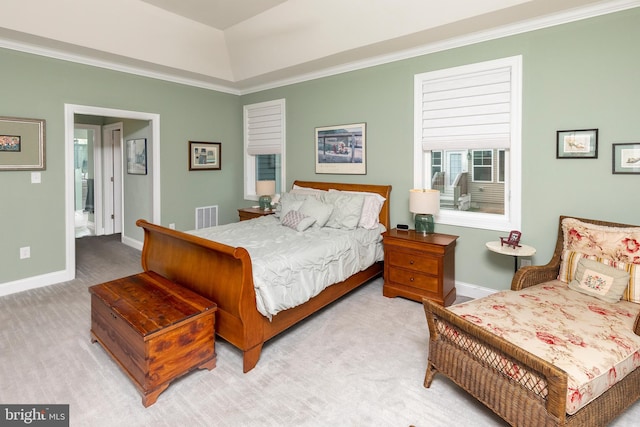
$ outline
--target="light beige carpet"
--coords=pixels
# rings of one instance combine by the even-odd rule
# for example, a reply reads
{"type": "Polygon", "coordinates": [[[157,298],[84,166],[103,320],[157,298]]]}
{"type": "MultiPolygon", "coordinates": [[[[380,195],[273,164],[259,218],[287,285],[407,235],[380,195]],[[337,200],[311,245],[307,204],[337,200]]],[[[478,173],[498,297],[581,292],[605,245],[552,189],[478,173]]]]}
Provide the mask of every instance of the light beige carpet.
{"type": "MultiPolygon", "coordinates": [[[[89,336],[90,312],[88,286],[115,278],[139,272],[139,252],[121,245],[115,238],[90,237],[78,240],[78,278],[73,281],[0,298],[0,403],[69,404],[71,426],[467,426],[500,426],[506,424],[442,376],[437,376],[429,390],[423,387],[428,332],[421,304],[400,298],[390,299],[382,297],[382,280],[375,280],[304,322],[266,344],[257,368],[243,375],[241,353],[222,340],[217,340],[218,365],[213,371],[197,370],[174,382],[151,407],[145,409],[135,388],[98,344],[91,344],[89,336]]],[[[635,426],[640,418],[640,404],[636,404],[615,421],[614,426],[635,426]]]]}

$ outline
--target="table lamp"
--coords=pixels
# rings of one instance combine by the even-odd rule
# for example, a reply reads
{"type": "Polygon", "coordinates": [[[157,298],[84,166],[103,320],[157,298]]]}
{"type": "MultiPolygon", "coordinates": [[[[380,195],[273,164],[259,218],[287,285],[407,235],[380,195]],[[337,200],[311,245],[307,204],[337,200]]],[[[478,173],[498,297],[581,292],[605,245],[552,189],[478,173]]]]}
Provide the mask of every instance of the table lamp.
{"type": "Polygon", "coordinates": [[[410,189],[409,211],[415,214],[415,231],[424,235],[434,233],[434,220],[433,215],[438,214],[440,206],[440,193],[438,190],[426,189],[410,189]]]}
{"type": "Polygon", "coordinates": [[[256,192],[259,197],[259,205],[260,209],[265,210],[271,210],[271,198],[275,193],[275,181],[269,180],[256,181],[256,192]]]}

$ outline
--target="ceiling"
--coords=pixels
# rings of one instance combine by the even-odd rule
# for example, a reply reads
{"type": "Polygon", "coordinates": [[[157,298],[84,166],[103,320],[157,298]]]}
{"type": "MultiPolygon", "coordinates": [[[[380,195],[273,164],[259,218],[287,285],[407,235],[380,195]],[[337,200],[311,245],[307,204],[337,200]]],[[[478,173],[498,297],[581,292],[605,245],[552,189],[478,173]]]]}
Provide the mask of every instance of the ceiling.
{"type": "Polygon", "coordinates": [[[639,0],[440,0],[100,0],[2,0],[3,19],[0,25],[0,47],[14,49],[234,93],[244,93],[369,66],[498,37],[640,6],[639,0]]]}

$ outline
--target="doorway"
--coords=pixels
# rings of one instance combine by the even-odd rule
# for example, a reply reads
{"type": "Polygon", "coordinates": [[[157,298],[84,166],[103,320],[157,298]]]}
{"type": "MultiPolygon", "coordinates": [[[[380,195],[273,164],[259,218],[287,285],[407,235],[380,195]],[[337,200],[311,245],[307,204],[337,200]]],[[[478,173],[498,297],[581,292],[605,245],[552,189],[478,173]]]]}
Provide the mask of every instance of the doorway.
{"type": "MultiPolygon", "coordinates": [[[[98,116],[113,119],[129,119],[146,121],[150,129],[150,139],[151,155],[149,160],[150,166],[151,189],[149,195],[151,202],[151,222],[160,224],[160,118],[158,114],[70,104],[65,104],[65,188],[66,224],[65,228],[66,246],[65,280],[72,280],[75,276],[75,220],[76,204],[75,189],[76,185],[75,140],[75,115],[98,116]]],[[[127,234],[123,223],[118,224],[114,220],[111,234],[121,230],[121,242],[137,249],[142,249],[142,239],[133,237],[127,234]]],[[[122,179],[122,146],[120,145],[114,157],[115,161],[120,161],[120,172],[116,172],[117,178],[122,179]]],[[[94,202],[99,199],[97,192],[99,188],[94,182],[94,202]]],[[[94,221],[98,222],[98,210],[94,203],[94,221]]],[[[124,203],[119,206],[115,203],[115,208],[123,212],[124,203]]],[[[120,132],[120,136],[114,135],[115,140],[121,141],[122,137],[120,132]]],[[[94,159],[94,175],[96,171],[96,165],[94,159]]],[[[126,219],[122,214],[121,221],[126,219]]],[[[80,173],[82,173],[82,165],[80,165],[80,173]]],[[[121,182],[117,187],[122,188],[121,182]]]]}

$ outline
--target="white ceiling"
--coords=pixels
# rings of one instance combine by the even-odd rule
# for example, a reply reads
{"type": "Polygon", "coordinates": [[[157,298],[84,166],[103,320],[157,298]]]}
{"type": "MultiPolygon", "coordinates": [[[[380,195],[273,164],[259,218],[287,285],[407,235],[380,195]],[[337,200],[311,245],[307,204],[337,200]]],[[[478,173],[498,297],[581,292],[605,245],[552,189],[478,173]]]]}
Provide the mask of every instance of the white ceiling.
{"type": "Polygon", "coordinates": [[[0,0],[3,19],[0,23],[0,46],[235,93],[242,93],[408,57],[506,35],[640,6],[639,0],[300,0],[0,0]]]}

